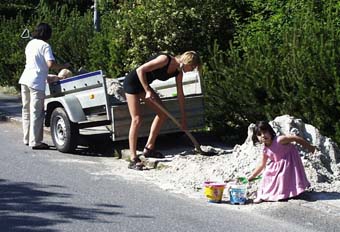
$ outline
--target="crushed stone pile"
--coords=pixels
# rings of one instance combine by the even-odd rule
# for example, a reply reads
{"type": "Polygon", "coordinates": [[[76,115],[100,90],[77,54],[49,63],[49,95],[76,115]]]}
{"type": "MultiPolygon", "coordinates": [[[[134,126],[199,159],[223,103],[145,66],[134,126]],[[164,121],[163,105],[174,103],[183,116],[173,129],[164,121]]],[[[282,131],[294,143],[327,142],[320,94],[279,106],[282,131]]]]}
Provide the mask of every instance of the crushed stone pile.
{"type": "MultiPolygon", "coordinates": [[[[204,181],[208,180],[222,182],[226,180],[234,180],[238,177],[247,176],[256,168],[261,159],[262,145],[254,146],[251,139],[254,123],[248,127],[248,137],[242,145],[237,145],[232,149],[227,150],[208,146],[201,146],[203,151],[215,151],[218,155],[212,157],[190,154],[186,152],[175,155],[171,162],[166,162],[158,169],[149,172],[145,177],[150,178],[157,181],[160,187],[169,191],[182,193],[190,196],[194,195],[202,190],[204,181]]],[[[340,192],[340,151],[336,143],[329,138],[322,135],[316,128],[311,125],[303,123],[301,119],[294,118],[288,115],[284,115],[276,118],[270,123],[277,134],[293,134],[301,136],[319,149],[312,154],[305,151],[298,147],[305,169],[306,174],[311,184],[312,189],[319,192],[340,192]]],[[[254,181],[249,184],[248,195],[250,199],[255,197],[259,181],[254,181]]]]}
{"type": "Polygon", "coordinates": [[[112,78],[106,78],[105,81],[106,79],[107,92],[110,97],[111,95],[111,100],[114,102],[118,103],[122,102],[126,102],[126,99],[124,90],[122,85],[119,81],[119,80],[112,78]]]}

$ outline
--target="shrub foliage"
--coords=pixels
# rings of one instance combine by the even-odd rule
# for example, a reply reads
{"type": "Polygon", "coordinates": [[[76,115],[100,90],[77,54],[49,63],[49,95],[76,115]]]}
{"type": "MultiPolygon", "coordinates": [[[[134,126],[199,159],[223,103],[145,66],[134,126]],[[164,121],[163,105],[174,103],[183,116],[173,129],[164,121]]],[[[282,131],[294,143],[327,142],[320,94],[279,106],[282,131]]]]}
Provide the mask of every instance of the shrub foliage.
{"type": "Polygon", "coordinates": [[[228,136],[240,132],[245,135],[244,131],[250,122],[265,119],[272,119],[279,115],[288,114],[302,119],[320,129],[322,132],[340,142],[340,131],[338,119],[340,114],[339,101],[339,49],[340,42],[339,5],[331,1],[293,1],[267,1],[263,3],[249,1],[248,7],[253,13],[243,20],[247,21],[239,27],[229,50],[221,49],[217,43],[213,48],[209,60],[209,68],[205,75],[207,80],[209,109],[215,109],[209,112],[209,121],[215,129],[228,136]]]}

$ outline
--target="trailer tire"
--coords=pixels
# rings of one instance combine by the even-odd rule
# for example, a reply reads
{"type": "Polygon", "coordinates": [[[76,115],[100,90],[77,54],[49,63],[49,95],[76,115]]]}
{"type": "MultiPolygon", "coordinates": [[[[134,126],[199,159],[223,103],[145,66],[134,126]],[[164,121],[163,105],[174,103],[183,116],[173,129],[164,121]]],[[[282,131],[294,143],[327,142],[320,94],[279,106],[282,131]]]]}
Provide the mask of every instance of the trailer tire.
{"type": "Polygon", "coordinates": [[[76,123],[71,122],[64,108],[59,107],[54,109],[51,115],[50,125],[51,135],[54,144],[57,150],[64,153],[73,153],[76,148],[78,144],[77,143],[78,141],[79,131],[78,127],[76,123]]]}

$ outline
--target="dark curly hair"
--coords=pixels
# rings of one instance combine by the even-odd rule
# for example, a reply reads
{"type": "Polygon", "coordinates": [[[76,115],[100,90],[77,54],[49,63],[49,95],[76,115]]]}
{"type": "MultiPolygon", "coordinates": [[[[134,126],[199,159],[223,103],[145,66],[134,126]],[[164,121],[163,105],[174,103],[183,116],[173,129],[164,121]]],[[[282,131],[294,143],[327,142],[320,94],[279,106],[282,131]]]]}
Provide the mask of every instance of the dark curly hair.
{"type": "Polygon", "coordinates": [[[50,26],[46,23],[41,23],[38,25],[37,26],[32,34],[32,37],[36,39],[40,39],[46,41],[50,39],[52,34],[52,30],[50,26]]]}
{"type": "Polygon", "coordinates": [[[259,121],[259,123],[258,121],[253,129],[253,131],[252,140],[254,145],[259,142],[257,135],[258,135],[262,132],[269,132],[269,133],[271,136],[272,141],[276,135],[275,131],[273,129],[270,124],[266,121],[259,121]]]}

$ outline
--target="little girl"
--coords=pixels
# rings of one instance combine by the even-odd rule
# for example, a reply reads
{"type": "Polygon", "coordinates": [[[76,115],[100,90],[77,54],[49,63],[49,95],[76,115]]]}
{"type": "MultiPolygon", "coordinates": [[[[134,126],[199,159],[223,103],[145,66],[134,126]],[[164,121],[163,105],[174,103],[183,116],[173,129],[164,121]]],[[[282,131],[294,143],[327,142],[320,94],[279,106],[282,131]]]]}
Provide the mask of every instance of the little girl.
{"type": "Polygon", "coordinates": [[[259,203],[263,201],[276,201],[293,197],[298,195],[305,191],[310,185],[305,173],[301,159],[297,149],[292,142],[298,143],[311,152],[315,152],[315,147],[311,145],[301,137],[292,135],[284,135],[276,136],[275,132],[268,122],[260,121],[255,125],[253,136],[253,144],[259,142],[264,144],[262,160],[259,166],[253,171],[252,175],[248,177],[249,181],[257,177],[265,168],[256,198],[253,203],[259,203]],[[271,161],[267,164],[268,159],[271,161]]]}

